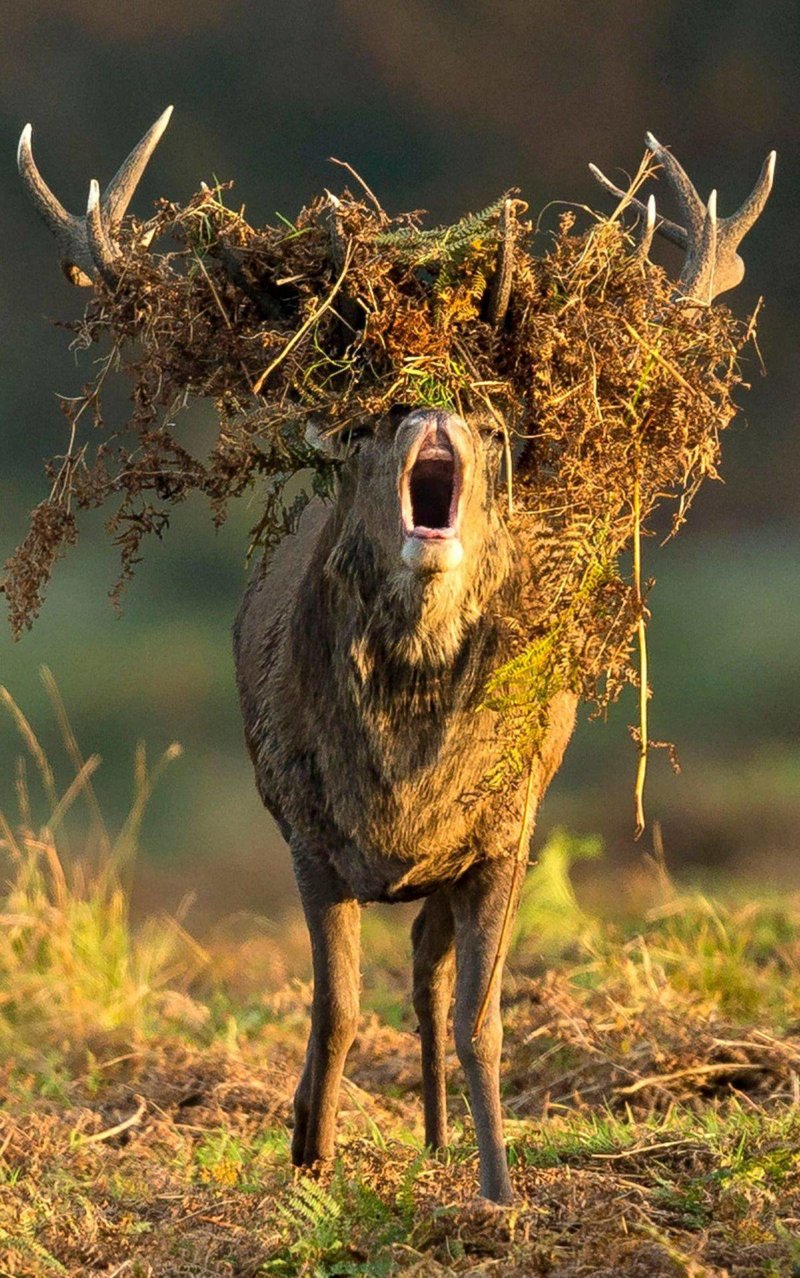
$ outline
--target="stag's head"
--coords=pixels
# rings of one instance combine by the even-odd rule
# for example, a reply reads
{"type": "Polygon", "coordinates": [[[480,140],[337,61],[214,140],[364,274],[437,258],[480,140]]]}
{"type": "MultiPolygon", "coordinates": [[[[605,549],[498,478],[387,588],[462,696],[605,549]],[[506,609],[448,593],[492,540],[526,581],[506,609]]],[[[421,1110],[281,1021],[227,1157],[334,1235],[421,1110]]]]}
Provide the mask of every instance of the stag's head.
{"type": "Polygon", "coordinates": [[[345,581],[362,603],[391,594],[407,621],[438,620],[450,627],[456,616],[473,612],[498,586],[508,572],[508,535],[494,495],[501,451],[493,430],[478,417],[465,418],[442,409],[394,409],[377,428],[358,441],[344,468],[339,499],[338,535],[328,563],[328,573],[345,581]]]}

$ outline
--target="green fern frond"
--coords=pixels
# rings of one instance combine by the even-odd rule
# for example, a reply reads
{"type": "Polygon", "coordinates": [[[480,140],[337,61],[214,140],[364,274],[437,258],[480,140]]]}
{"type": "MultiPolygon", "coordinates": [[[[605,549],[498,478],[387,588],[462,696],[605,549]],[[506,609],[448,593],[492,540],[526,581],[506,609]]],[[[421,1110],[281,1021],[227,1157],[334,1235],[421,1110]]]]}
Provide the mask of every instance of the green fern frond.
{"type": "Polygon", "coordinates": [[[67,1275],[68,1271],[45,1247],[36,1240],[33,1233],[33,1224],[29,1221],[21,1221],[22,1233],[11,1234],[0,1225],[0,1240],[9,1251],[15,1251],[31,1258],[35,1258],[40,1264],[36,1271],[30,1271],[44,1274],[67,1275]]]}
{"type": "Polygon", "coordinates": [[[307,1176],[297,1182],[288,1197],[286,1203],[278,1205],[279,1214],[295,1229],[304,1233],[311,1231],[316,1234],[321,1228],[325,1228],[340,1217],[342,1211],[341,1204],[322,1186],[307,1176]]]}
{"type": "Polygon", "coordinates": [[[497,669],[487,682],[484,695],[484,707],[505,711],[523,703],[518,694],[524,689],[527,693],[525,700],[538,702],[547,695],[545,689],[538,689],[538,684],[546,673],[548,660],[552,659],[562,626],[557,626],[497,669]],[[508,691],[511,686],[515,688],[516,696],[508,691]]]}
{"type": "Polygon", "coordinates": [[[424,229],[414,226],[404,226],[382,233],[375,237],[375,242],[379,247],[396,249],[404,262],[419,266],[427,263],[446,261],[462,254],[467,248],[482,249],[496,246],[500,237],[500,220],[507,198],[503,196],[479,212],[465,215],[457,222],[449,226],[424,229]]]}

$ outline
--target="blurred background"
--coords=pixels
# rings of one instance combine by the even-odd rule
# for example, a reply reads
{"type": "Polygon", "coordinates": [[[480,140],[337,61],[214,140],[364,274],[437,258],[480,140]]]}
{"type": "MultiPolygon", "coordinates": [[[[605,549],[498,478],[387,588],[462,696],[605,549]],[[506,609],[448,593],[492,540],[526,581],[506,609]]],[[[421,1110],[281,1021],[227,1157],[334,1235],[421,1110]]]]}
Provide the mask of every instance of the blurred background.
{"type": "MultiPolygon", "coordinates": [[[[327,157],[345,158],[365,177],[390,212],[423,207],[436,222],[485,205],[517,184],[535,215],[554,199],[604,205],[586,167],[591,159],[608,173],[636,170],[647,128],[676,150],[703,194],[717,186],[723,215],[746,196],[770,147],[779,150],[776,190],[744,249],[749,273],[733,304],[745,316],[765,294],[759,339],[769,376],[750,358],[741,414],[725,439],[724,483],[705,487],[680,538],[661,550],[654,539],[646,546],[646,570],[658,581],[651,595],[652,733],[677,744],[684,772],[677,779],[659,754],[652,759],[646,808],[662,829],[668,864],[707,876],[732,874],[800,886],[800,705],[798,460],[798,271],[794,249],[800,202],[795,139],[800,106],[800,9],[794,0],[653,3],[499,0],[249,0],[131,0],[123,6],[80,0],[32,0],[4,9],[0,65],[0,135],[4,149],[0,278],[0,555],[4,560],[25,533],[27,513],[46,491],[41,462],[63,448],[66,427],[54,393],[74,394],[92,370],[68,351],[68,336],[51,322],[75,317],[86,300],[60,276],[53,244],[27,202],[12,161],[21,126],[33,122],[35,156],[48,182],[69,209],[83,209],[90,176],[107,181],[129,149],[168,102],[177,110],[134,202],[141,216],[158,195],[185,201],[203,179],[231,177],[253,223],[293,215],[316,192],[343,180],[327,157]]],[[[79,546],[59,565],[39,623],[18,644],[0,627],[0,678],[27,712],[64,779],[69,773],[37,669],[52,668],[83,748],[103,756],[96,788],[112,824],[122,822],[130,799],[135,741],[142,737],[155,755],[175,739],[184,745],[147,812],[139,874],[139,904],[171,907],[193,889],[197,924],[240,908],[276,916],[294,899],[287,851],[258,802],[242,740],[230,650],[230,627],[247,575],[244,554],[257,509],[243,502],[217,534],[201,502],[179,509],[164,543],[151,543],[118,617],[107,599],[116,568],[97,519],[85,519],[79,546]]],[[[638,865],[653,835],[633,843],[634,750],[625,725],[637,717],[633,692],[604,722],[583,722],[540,816],[539,841],[556,824],[602,835],[608,848],[604,873],[612,878],[638,865]]],[[[20,743],[9,718],[0,718],[0,807],[14,810],[14,762],[20,743]]]]}

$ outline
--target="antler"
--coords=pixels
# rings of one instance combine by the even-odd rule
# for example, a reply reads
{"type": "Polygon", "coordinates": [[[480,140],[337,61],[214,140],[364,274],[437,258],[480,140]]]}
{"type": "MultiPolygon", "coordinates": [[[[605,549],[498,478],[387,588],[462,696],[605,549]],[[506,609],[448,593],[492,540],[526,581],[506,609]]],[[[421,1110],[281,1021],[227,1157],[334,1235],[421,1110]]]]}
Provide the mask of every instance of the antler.
{"type": "Polygon", "coordinates": [[[21,134],[17,155],[18,169],[35,208],[55,236],[62,268],[68,279],[75,285],[89,286],[98,275],[112,287],[120,276],[116,265],[119,254],[113,236],[127,208],[149,159],[169,123],[173,108],[169,106],[131,152],[101,196],[97,180],[91,180],[86,214],[83,218],[67,212],[43,180],[33,158],[31,143],[32,126],[27,124],[21,134]]]}
{"type": "MultiPolygon", "coordinates": [[[[769,152],[753,190],[738,210],[730,217],[718,219],[716,209],[716,191],[712,191],[705,206],[687,174],[676,158],[649,131],[645,137],[646,145],[661,165],[679,205],[686,228],[656,215],[654,202],[652,206],[653,229],[686,251],[686,259],[678,282],[677,297],[707,306],[718,295],[738,285],[745,274],[744,263],[737,250],[742,240],[761,214],[772,187],[776,157],[776,151],[769,152]]],[[[616,186],[594,165],[589,165],[592,174],[604,188],[646,214],[649,207],[616,186]]]]}

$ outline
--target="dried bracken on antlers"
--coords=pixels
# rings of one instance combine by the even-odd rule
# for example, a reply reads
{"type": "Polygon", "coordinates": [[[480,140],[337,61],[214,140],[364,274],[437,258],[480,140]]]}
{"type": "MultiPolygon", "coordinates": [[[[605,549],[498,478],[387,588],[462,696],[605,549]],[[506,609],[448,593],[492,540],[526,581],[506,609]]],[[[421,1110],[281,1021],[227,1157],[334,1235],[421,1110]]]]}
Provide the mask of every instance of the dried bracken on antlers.
{"type": "MultiPolygon", "coordinates": [[[[308,443],[307,422],[343,434],[385,420],[394,403],[435,405],[488,414],[508,432],[508,450],[515,453],[512,520],[531,564],[530,588],[521,602],[513,657],[487,692],[487,703],[502,712],[509,734],[508,756],[492,784],[500,789],[535,749],[551,694],[565,685],[601,707],[635,677],[628,653],[645,605],[618,558],[658,505],[674,499],[678,525],[702,479],[716,474],[720,435],[733,415],[739,351],[747,335],[726,309],[671,305],[674,285],[646,258],[658,220],[652,198],[634,244],[615,214],[578,233],[567,213],[545,252],[533,260],[522,202],[508,194],[452,225],[427,229],[411,214],[390,219],[368,191],[366,202],[348,193],[316,199],[289,224],[255,227],[225,201],[226,186],[204,187],[183,206],[162,201],[145,226],[122,221],[119,204],[107,208],[93,183],[86,220],[53,214],[54,198],[36,178],[28,186],[58,237],[66,259],[98,283],[74,338],[81,350],[110,338],[111,350],[96,380],[66,406],[70,443],[49,465],[50,493],[32,515],[30,533],[8,564],[3,588],[17,633],[35,618],[55,561],[77,536],[76,514],[87,508],[108,511],[107,529],[121,552],[120,589],[139,562],[143,537],[165,530],[172,510],[192,492],[204,494],[218,523],[233,498],[258,485],[262,512],[252,536],[254,545],[270,547],[293,527],[305,497],[294,488],[298,471],[310,472],[315,492],[329,492],[339,462],[308,443]],[[193,399],[214,403],[220,430],[207,455],[179,438],[175,423],[193,399]],[[104,382],[114,371],[130,380],[132,409],[128,420],[105,419],[104,382]],[[141,252],[141,246],[169,234],[168,254],[141,252]],[[639,520],[630,512],[633,484],[639,493],[639,520]]],[[[671,224],[684,248],[689,234],[671,224]]]]}
{"type": "MultiPolygon", "coordinates": [[[[737,211],[728,218],[718,218],[716,210],[716,191],[712,191],[705,206],[685,171],[673,154],[648,132],[645,138],[648,149],[664,170],[670,187],[678,202],[686,227],[656,216],[654,230],[686,251],[686,259],[678,282],[677,297],[707,306],[715,297],[739,284],[745,273],[744,263],[737,249],[762,212],[772,187],[777,152],[771,151],[765,161],[753,190],[737,211]]],[[[608,191],[650,217],[648,208],[640,201],[614,184],[594,165],[588,166],[596,180],[608,191]]]]}
{"type": "Polygon", "coordinates": [[[173,108],[169,106],[160,116],[130,153],[101,196],[97,182],[92,179],[86,216],[80,217],[67,212],[42,178],[33,158],[31,143],[32,126],[27,124],[21,134],[17,154],[18,169],[35,208],[55,236],[62,268],[69,281],[78,286],[90,286],[98,276],[112,286],[117,277],[115,262],[119,255],[113,236],[127,208],[150,157],[169,123],[173,108]]]}

